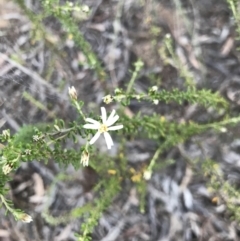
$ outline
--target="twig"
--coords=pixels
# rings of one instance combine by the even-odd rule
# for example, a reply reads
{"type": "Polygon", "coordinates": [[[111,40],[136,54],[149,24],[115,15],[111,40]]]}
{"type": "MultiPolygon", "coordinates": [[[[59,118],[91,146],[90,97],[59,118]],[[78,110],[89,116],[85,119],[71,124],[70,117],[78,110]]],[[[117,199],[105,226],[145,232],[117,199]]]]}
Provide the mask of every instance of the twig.
{"type": "Polygon", "coordinates": [[[12,66],[17,68],[27,75],[31,77],[33,79],[38,82],[42,85],[46,87],[53,93],[58,96],[58,98],[65,100],[69,100],[67,98],[63,98],[65,97],[55,89],[52,85],[47,82],[40,76],[35,72],[31,70],[30,70],[23,66],[11,59],[6,55],[2,53],[0,53],[0,58],[1,58],[6,61],[10,63],[12,66]]]}

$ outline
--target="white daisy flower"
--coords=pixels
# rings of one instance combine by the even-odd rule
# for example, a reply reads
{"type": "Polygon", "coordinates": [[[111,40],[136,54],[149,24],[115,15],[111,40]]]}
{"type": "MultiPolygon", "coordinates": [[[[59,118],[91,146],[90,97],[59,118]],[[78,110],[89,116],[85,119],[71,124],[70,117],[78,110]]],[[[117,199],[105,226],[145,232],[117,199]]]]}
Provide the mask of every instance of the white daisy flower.
{"type": "Polygon", "coordinates": [[[109,131],[122,129],[123,127],[123,125],[112,126],[119,118],[119,116],[114,114],[117,112],[114,110],[113,110],[108,118],[107,117],[106,109],[103,107],[101,107],[101,113],[102,123],[99,122],[90,118],[86,118],[86,121],[90,123],[91,124],[85,124],[83,127],[87,129],[91,129],[98,130],[97,132],[90,141],[89,144],[91,145],[95,143],[96,141],[100,136],[103,133],[108,149],[112,149],[111,148],[114,144],[112,139],[109,133],[107,132],[109,131]]]}

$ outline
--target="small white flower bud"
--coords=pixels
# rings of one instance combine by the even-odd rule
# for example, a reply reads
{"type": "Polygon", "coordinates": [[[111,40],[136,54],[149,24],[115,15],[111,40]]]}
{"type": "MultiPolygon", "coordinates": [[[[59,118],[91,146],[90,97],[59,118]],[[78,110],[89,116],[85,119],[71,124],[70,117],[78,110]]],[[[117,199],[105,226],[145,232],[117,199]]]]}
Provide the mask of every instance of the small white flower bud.
{"type": "Polygon", "coordinates": [[[12,168],[12,165],[8,163],[5,163],[2,168],[3,173],[6,175],[11,172],[12,168]]]}
{"type": "Polygon", "coordinates": [[[2,134],[5,138],[9,138],[10,136],[10,131],[8,130],[4,130],[3,129],[2,134]]]}
{"type": "Polygon", "coordinates": [[[74,86],[68,88],[69,90],[69,95],[72,100],[77,100],[77,94],[76,90],[74,86]]]}
{"type": "Polygon", "coordinates": [[[81,158],[81,162],[83,165],[84,166],[88,166],[89,158],[89,152],[85,150],[82,152],[81,158]]]}
{"type": "Polygon", "coordinates": [[[150,180],[152,175],[152,172],[150,170],[146,170],[146,172],[145,170],[143,176],[145,180],[150,180]]]}
{"type": "Polygon", "coordinates": [[[89,6],[85,5],[82,6],[82,11],[86,13],[88,13],[90,10],[89,6]]]}
{"type": "Polygon", "coordinates": [[[30,155],[31,154],[31,150],[29,149],[27,149],[24,151],[26,155],[30,155]]]}
{"type": "Polygon", "coordinates": [[[169,38],[167,39],[171,38],[171,36],[168,32],[165,36],[165,38],[169,38]]]}
{"type": "Polygon", "coordinates": [[[122,91],[118,88],[115,89],[115,94],[117,94],[117,95],[122,93],[122,91]]]}
{"type": "Polygon", "coordinates": [[[140,101],[141,97],[140,95],[136,95],[135,97],[138,101],[139,99],[140,101]]]}
{"type": "Polygon", "coordinates": [[[23,222],[28,223],[32,222],[33,221],[31,216],[27,214],[22,214],[17,217],[17,218],[23,222]]]}
{"type": "Polygon", "coordinates": [[[225,127],[223,127],[219,130],[224,133],[228,131],[227,130],[225,127]]]}
{"type": "Polygon", "coordinates": [[[37,142],[38,140],[39,142],[39,138],[40,139],[38,135],[34,135],[33,138],[33,140],[37,142]]]}
{"type": "Polygon", "coordinates": [[[150,89],[154,92],[156,92],[158,89],[158,87],[156,86],[154,86],[150,89]]]}

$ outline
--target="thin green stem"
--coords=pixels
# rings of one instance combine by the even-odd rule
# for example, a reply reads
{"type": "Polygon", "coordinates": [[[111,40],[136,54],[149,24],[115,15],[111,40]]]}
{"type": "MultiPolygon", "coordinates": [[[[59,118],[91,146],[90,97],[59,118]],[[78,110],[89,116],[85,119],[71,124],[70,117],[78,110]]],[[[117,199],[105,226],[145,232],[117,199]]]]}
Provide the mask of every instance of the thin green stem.
{"type": "Polygon", "coordinates": [[[83,118],[85,121],[86,118],[84,114],[81,109],[80,105],[79,104],[75,99],[73,102],[77,109],[79,113],[83,118]]]}
{"type": "Polygon", "coordinates": [[[0,195],[1,200],[4,205],[5,205],[6,209],[12,213],[14,212],[14,209],[11,208],[6,201],[6,200],[3,195],[0,195]]]}
{"type": "Polygon", "coordinates": [[[135,65],[135,69],[133,73],[127,88],[126,94],[129,94],[132,89],[134,83],[137,77],[139,72],[143,66],[143,62],[140,60],[139,60],[133,65],[135,65]]]}

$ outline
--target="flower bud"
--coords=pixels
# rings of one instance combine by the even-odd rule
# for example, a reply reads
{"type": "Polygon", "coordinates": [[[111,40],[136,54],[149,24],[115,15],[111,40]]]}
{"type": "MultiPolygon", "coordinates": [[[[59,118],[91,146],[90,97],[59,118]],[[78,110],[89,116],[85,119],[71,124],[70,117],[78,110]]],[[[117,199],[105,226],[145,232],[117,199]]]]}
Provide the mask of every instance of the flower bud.
{"type": "Polygon", "coordinates": [[[150,180],[152,175],[152,172],[149,170],[145,170],[143,176],[145,180],[150,180]]]}
{"type": "Polygon", "coordinates": [[[115,92],[116,95],[118,95],[122,93],[121,89],[117,88],[116,88],[114,92],[115,92]]]}
{"type": "Polygon", "coordinates": [[[154,92],[156,92],[158,89],[158,87],[156,86],[152,86],[151,90],[154,92]]]}
{"type": "Polygon", "coordinates": [[[33,135],[33,141],[37,142],[38,141],[40,140],[40,137],[37,135],[33,135]]]}
{"type": "Polygon", "coordinates": [[[86,150],[85,149],[82,153],[81,158],[81,162],[83,165],[84,166],[88,166],[89,158],[89,152],[86,150]]]}
{"type": "Polygon", "coordinates": [[[82,11],[86,13],[88,13],[90,10],[89,6],[85,5],[82,6],[82,11]]]}
{"type": "Polygon", "coordinates": [[[9,138],[10,138],[10,131],[8,130],[4,130],[3,129],[2,134],[6,139],[9,138]]]}
{"type": "Polygon", "coordinates": [[[23,222],[28,223],[32,222],[33,221],[31,216],[27,214],[23,213],[21,214],[17,217],[17,218],[23,222]]]}
{"type": "Polygon", "coordinates": [[[69,95],[72,100],[77,100],[77,94],[76,90],[74,86],[68,88],[69,90],[69,95]]]}
{"type": "Polygon", "coordinates": [[[12,168],[13,168],[11,164],[7,163],[5,163],[2,168],[3,173],[6,175],[11,172],[12,168]]]}

